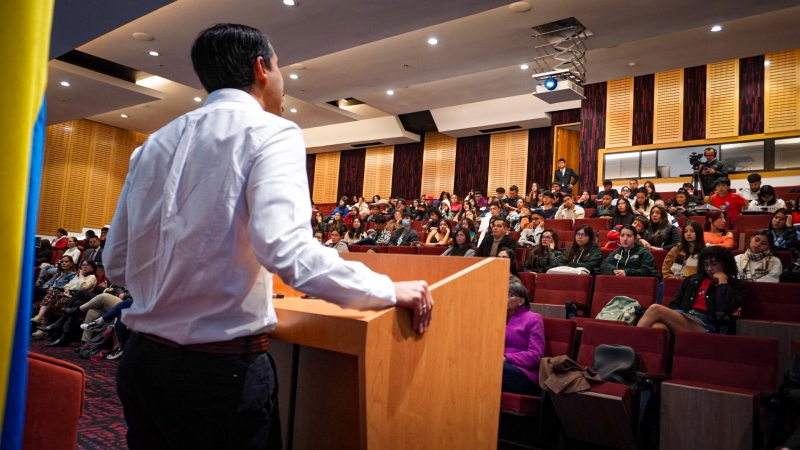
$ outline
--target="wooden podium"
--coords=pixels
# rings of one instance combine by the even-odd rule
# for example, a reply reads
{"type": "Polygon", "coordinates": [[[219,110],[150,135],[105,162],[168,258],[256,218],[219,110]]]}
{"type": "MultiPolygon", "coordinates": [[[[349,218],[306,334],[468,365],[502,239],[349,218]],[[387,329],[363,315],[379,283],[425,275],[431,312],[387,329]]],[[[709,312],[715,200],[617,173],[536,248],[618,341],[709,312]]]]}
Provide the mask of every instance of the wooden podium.
{"type": "Polygon", "coordinates": [[[360,262],[395,281],[424,280],[428,282],[435,302],[431,328],[421,336],[411,329],[411,311],[399,308],[368,311],[349,310],[321,300],[299,298],[302,294],[288,287],[274,276],[274,291],[287,297],[273,300],[279,324],[271,335],[270,352],[276,361],[279,384],[279,402],[284,450],[321,449],[495,449],[497,445],[509,270],[508,261],[501,259],[352,253],[341,255],[344,259],[360,262]]]}

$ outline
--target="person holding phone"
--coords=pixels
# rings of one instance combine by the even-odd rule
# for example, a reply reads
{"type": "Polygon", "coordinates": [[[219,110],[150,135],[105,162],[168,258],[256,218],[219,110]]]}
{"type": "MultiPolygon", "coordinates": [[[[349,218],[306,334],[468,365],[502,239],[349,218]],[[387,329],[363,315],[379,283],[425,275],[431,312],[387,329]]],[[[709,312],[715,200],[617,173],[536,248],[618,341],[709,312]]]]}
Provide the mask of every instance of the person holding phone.
{"type": "Polygon", "coordinates": [[[710,246],[703,249],[698,256],[698,272],[684,280],[674,299],[666,306],[654,304],[647,309],[637,326],[667,328],[673,335],[679,330],[714,333],[719,332],[716,322],[717,311],[729,316],[741,307],[747,295],[747,287],[745,282],[738,278],[738,268],[731,252],[719,246],[710,246]]]}

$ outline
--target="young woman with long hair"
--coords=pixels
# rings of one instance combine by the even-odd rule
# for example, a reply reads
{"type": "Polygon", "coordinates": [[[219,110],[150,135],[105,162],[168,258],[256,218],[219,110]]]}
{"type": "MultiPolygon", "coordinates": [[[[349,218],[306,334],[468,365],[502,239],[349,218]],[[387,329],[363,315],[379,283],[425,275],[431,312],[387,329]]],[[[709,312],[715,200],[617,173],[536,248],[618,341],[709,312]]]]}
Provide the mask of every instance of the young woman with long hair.
{"type": "Polygon", "coordinates": [[[723,211],[710,211],[705,215],[704,238],[706,245],[714,245],[721,246],[731,251],[734,247],[733,234],[727,230],[727,214],[723,211]]]}
{"type": "Polygon", "coordinates": [[[661,271],[663,278],[683,278],[696,274],[698,269],[697,262],[697,258],[700,252],[705,246],[703,228],[697,221],[689,220],[684,226],[679,244],[671,249],[665,258],[661,271]]]}
{"type": "Polygon", "coordinates": [[[770,231],[766,229],[755,231],[746,249],[745,253],[735,256],[740,278],[745,281],[767,282],[771,282],[775,283],[779,282],[779,276],[783,269],[780,259],[775,256],[774,239],[770,231]]]}
{"type": "Polygon", "coordinates": [[[772,235],[775,248],[779,250],[800,250],[800,241],[797,236],[797,230],[793,227],[787,225],[790,211],[784,208],[776,210],[773,214],[768,230],[772,235]]]}
{"type": "Polygon", "coordinates": [[[454,235],[450,247],[441,256],[459,256],[470,257],[475,255],[475,251],[472,247],[472,234],[469,229],[458,226],[455,230],[454,235]]]}
{"type": "Polygon", "coordinates": [[[612,229],[619,225],[632,225],[635,215],[632,210],[630,203],[624,197],[620,197],[617,201],[615,206],[614,215],[612,219],[611,227],[612,229]]]}
{"type": "Polygon", "coordinates": [[[767,211],[771,212],[780,209],[785,209],[787,204],[781,199],[777,198],[773,187],[769,185],[762,185],[757,193],[758,199],[750,201],[748,208],[748,210],[755,211],[767,211]]]}
{"type": "Polygon", "coordinates": [[[562,252],[558,250],[558,234],[556,230],[548,228],[542,232],[539,242],[531,253],[529,253],[525,261],[524,266],[525,271],[540,273],[545,273],[552,268],[560,265],[562,258],[562,252]]]}
{"type": "Polygon", "coordinates": [[[449,246],[452,240],[450,237],[450,229],[448,223],[444,220],[440,220],[435,228],[433,228],[429,233],[425,245],[428,246],[449,246]]]}
{"type": "Polygon", "coordinates": [[[365,238],[366,236],[366,229],[360,218],[355,217],[352,222],[348,231],[342,239],[345,243],[349,244],[353,244],[365,238]]]}
{"type": "Polygon", "coordinates": [[[586,268],[590,274],[594,274],[597,269],[599,269],[602,262],[602,252],[595,240],[595,233],[589,225],[584,224],[575,229],[574,241],[564,254],[560,265],[576,268],[586,268]]]}
{"type": "Polygon", "coordinates": [[[676,246],[680,241],[680,237],[677,229],[670,222],[665,208],[660,206],[654,206],[651,210],[649,227],[645,231],[640,242],[645,248],[659,248],[665,250],[669,250],[676,246]]]}

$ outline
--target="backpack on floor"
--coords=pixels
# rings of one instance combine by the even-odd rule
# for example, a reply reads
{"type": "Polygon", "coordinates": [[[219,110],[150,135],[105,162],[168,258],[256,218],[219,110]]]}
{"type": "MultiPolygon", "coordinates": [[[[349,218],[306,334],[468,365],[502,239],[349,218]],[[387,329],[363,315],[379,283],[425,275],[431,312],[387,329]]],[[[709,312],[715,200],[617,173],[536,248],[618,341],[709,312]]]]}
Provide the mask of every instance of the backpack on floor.
{"type": "Polygon", "coordinates": [[[600,311],[596,317],[597,320],[622,321],[630,325],[634,324],[635,318],[635,308],[641,306],[636,300],[623,296],[617,296],[612,298],[606,306],[600,311]]]}
{"type": "Polygon", "coordinates": [[[99,333],[93,337],[81,347],[78,354],[81,358],[96,361],[103,359],[109,354],[110,354],[117,344],[114,329],[114,325],[110,323],[102,333],[99,333]]]}

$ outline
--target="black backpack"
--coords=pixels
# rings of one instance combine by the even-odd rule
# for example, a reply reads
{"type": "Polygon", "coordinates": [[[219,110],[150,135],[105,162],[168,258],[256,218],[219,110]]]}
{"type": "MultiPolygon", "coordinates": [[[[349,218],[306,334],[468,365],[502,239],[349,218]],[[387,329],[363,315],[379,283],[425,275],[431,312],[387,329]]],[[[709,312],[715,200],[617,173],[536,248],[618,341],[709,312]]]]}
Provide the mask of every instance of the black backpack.
{"type": "Polygon", "coordinates": [[[779,278],[779,283],[800,283],[800,262],[796,262],[788,266],[780,275],[779,278]]]}
{"type": "Polygon", "coordinates": [[[99,333],[92,338],[81,347],[78,353],[81,358],[96,361],[103,359],[110,354],[117,344],[113,324],[111,324],[101,333],[99,333]]]}

